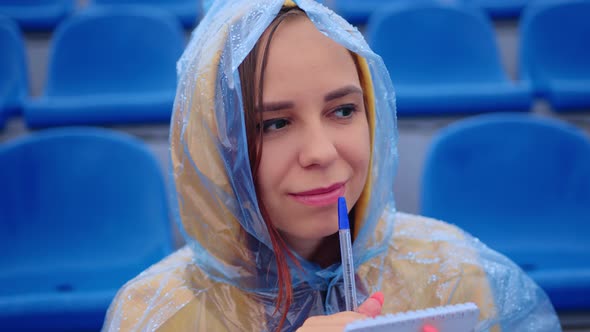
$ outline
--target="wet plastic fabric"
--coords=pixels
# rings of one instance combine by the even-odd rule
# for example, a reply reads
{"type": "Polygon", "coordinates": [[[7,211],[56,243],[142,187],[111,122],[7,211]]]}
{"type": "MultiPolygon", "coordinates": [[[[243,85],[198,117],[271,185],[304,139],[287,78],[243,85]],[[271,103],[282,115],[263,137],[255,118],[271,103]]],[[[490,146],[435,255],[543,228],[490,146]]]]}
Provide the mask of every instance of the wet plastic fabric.
{"type": "MultiPolygon", "coordinates": [[[[104,330],[215,331],[275,331],[281,314],[274,314],[277,287],[276,269],[269,235],[259,212],[249,164],[238,67],[283,5],[283,0],[224,0],[214,2],[208,13],[194,32],[190,43],[178,64],[179,80],[171,131],[171,150],[175,216],[182,228],[187,242],[186,246],[141,274],[122,288],[110,307],[104,330]]],[[[513,263],[455,227],[439,221],[396,212],[392,192],[393,178],[397,165],[395,98],[390,78],[381,59],[371,51],[358,31],[325,7],[310,0],[295,0],[296,5],[304,10],[320,31],[366,60],[362,73],[366,79],[367,108],[373,137],[371,174],[356,208],[356,231],[353,247],[359,302],[378,289],[385,294],[384,313],[388,313],[470,301],[479,305],[481,316],[477,331],[560,331],[559,322],[545,294],[513,263]]],[[[339,264],[324,268],[300,259],[305,274],[292,265],[294,301],[290,308],[283,330],[295,330],[308,316],[333,313],[344,310],[341,268],[339,264]]]]}

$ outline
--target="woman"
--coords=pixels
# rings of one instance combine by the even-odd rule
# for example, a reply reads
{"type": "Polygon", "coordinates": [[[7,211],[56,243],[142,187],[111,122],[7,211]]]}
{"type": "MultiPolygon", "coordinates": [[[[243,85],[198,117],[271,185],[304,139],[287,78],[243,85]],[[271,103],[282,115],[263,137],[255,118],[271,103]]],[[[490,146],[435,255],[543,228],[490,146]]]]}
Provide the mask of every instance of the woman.
{"type": "Polygon", "coordinates": [[[368,316],[466,302],[476,302],[481,312],[477,331],[560,331],[559,322],[545,294],[510,261],[455,227],[439,221],[395,212],[392,191],[397,157],[394,95],[389,76],[380,58],[371,52],[358,31],[324,7],[310,0],[260,0],[216,1],[195,32],[179,64],[179,83],[171,131],[172,178],[175,185],[174,208],[188,245],[152,267],[124,286],[110,307],[104,329],[145,330],[276,331],[341,329],[350,321],[368,316]],[[336,197],[345,196],[353,226],[357,292],[363,303],[357,313],[345,312],[339,252],[336,197]]]}

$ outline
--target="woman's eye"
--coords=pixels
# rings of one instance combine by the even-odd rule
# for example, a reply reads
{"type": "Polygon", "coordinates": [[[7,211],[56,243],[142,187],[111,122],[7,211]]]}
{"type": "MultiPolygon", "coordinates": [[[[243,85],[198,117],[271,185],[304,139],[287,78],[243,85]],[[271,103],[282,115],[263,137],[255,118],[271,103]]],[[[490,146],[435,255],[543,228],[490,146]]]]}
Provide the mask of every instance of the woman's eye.
{"type": "Polygon", "coordinates": [[[355,105],[343,105],[334,110],[332,114],[337,117],[340,118],[350,118],[356,110],[356,109],[355,105]]]}
{"type": "Polygon", "coordinates": [[[281,129],[285,127],[290,123],[287,119],[270,119],[272,120],[267,120],[263,122],[263,132],[267,132],[276,131],[281,129]]]}

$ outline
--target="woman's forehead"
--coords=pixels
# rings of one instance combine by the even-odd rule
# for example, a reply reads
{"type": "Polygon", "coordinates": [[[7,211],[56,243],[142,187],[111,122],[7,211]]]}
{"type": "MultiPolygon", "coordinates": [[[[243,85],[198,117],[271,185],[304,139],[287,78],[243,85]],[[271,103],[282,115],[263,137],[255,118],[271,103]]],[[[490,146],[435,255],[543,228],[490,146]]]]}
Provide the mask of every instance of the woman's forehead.
{"type": "Polygon", "coordinates": [[[358,84],[358,72],[352,54],[344,47],[321,33],[305,15],[297,15],[288,18],[279,25],[270,42],[264,80],[264,88],[290,81],[294,82],[299,79],[312,85],[315,83],[358,84]]]}

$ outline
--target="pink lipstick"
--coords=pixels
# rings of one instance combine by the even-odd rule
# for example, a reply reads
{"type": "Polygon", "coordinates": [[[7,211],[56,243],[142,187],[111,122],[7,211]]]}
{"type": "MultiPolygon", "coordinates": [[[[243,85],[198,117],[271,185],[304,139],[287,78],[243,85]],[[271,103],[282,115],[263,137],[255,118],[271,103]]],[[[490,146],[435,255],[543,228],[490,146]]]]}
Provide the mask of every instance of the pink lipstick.
{"type": "Polygon", "coordinates": [[[333,204],[337,203],[339,196],[344,196],[345,188],[345,183],[337,183],[327,187],[318,188],[302,192],[292,193],[289,195],[297,201],[303,204],[313,206],[324,206],[333,204]]]}

